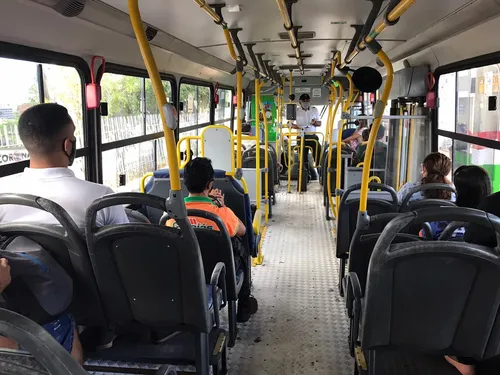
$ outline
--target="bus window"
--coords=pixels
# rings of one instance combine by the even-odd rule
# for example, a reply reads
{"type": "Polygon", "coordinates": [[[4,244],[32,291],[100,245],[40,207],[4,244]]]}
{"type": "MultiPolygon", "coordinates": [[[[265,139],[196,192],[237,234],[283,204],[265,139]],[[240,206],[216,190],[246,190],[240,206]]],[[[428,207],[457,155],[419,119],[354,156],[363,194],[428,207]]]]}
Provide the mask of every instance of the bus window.
{"type": "Polygon", "coordinates": [[[218,92],[219,98],[219,102],[215,110],[215,123],[224,125],[230,128],[231,120],[232,90],[223,89],[219,89],[218,92]]]}
{"type": "MultiPolygon", "coordinates": [[[[145,96],[146,118],[146,134],[152,134],[164,131],[161,121],[157,104],[154,94],[152,84],[150,79],[145,79],[145,96]]],[[[162,81],[163,88],[166,94],[167,102],[172,103],[172,86],[170,81],[162,81]]]]}
{"type": "MultiPolygon", "coordinates": [[[[103,171],[103,184],[110,187],[116,192],[123,183],[129,191],[139,191],[140,185],[140,180],[143,175],[156,169],[155,162],[159,156],[155,151],[155,141],[161,142],[163,139],[149,141],[143,142],[123,147],[111,149],[102,153],[103,171]]],[[[163,144],[162,150],[166,148],[163,144]]]]}
{"type": "MultiPolygon", "coordinates": [[[[180,128],[180,137],[191,136],[196,136],[201,134],[201,128],[210,124],[210,105],[211,101],[210,88],[205,86],[194,85],[181,83],[180,88],[180,102],[184,102],[184,107],[182,112],[180,112],[179,126],[180,128]],[[186,131],[182,129],[191,128],[186,131]]],[[[193,140],[191,143],[191,149],[194,157],[198,156],[199,143],[193,140]]],[[[184,142],[181,148],[183,152],[186,150],[184,142]]]]}
{"type": "MultiPolygon", "coordinates": [[[[32,106],[41,103],[40,93],[42,93],[45,103],[57,103],[66,107],[76,127],[75,134],[78,148],[84,148],[83,125],[83,112],[81,78],[76,69],[70,67],[17,60],[4,58],[0,58],[0,80],[2,84],[0,88],[0,165],[14,163],[30,159],[29,155],[22,143],[17,130],[17,125],[19,118],[23,111],[32,106]],[[40,69],[43,75],[43,87],[39,87],[37,76],[40,69]]],[[[85,165],[84,158],[77,158],[71,168],[78,177],[85,179],[85,165]]]]}
{"type": "MultiPolygon", "coordinates": [[[[101,117],[103,147],[107,150],[103,152],[103,183],[115,190],[125,183],[125,190],[139,191],[139,181],[144,174],[165,166],[166,162],[166,147],[163,135],[163,128],[157,105],[150,80],[146,78],[112,73],[105,73],[101,82],[103,101],[108,103],[108,116],[101,117]],[[106,149],[106,144],[112,142],[122,140],[129,140],[131,144],[123,147],[106,149]],[[142,137],[149,134],[157,134],[159,138],[145,141],[142,137]]],[[[167,97],[167,101],[172,102],[172,84],[168,81],[162,82],[167,97]]]]}
{"type": "Polygon", "coordinates": [[[500,107],[493,109],[488,107],[489,97],[496,97],[498,104],[500,97],[500,67],[498,63],[492,65],[455,72],[443,75],[439,80],[439,96],[440,100],[439,115],[439,129],[492,140],[500,140],[500,107]]]}
{"type": "Polygon", "coordinates": [[[102,142],[105,143],[136,137],[144,134],[144,127],[141,108],[143,104],[142,91],[143,78],[109,73],[105,73],[101,81],[102,93],[102,101],[108,103],[108,116],[101,118],[102,134],[102,142]]]}

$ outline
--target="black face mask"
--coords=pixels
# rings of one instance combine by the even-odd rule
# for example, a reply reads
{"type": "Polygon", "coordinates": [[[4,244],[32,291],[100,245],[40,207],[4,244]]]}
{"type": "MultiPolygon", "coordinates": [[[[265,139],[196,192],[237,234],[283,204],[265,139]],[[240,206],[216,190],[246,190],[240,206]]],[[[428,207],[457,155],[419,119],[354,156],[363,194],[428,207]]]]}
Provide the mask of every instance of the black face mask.
{"type": "Polygon", "coordinates": [[[69,166],[72,166],[76,156],[76,138],[75,140],[71,140],[72,148],[72,149],[69,155],[64,148],[64,142],[63,145],[63,150],[66,155],[68,158],[68,162],[69,166]]]}

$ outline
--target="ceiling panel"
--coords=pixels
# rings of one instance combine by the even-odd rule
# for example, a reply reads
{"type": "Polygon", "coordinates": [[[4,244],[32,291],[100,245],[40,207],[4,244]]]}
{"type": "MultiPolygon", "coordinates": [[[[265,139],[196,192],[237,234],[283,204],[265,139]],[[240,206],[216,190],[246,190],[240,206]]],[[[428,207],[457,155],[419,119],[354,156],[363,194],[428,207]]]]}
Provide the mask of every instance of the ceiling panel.
{"type": "MultiPolygon", "coordinates": [[[[299,0],[293,7],[292,17],[295,24],[302,26],[302,31],[312,31],[316,33],[315,40],[305,40],[301,49],[306,53],[313,53],[313,57],[305,60],[305,64],[324,64],[326,59],[331,58],[331,49],[340,49],[345,53],[355,30],[349,26],[355,23],[362,24],[368,15],[371,8],[371,2],[366,0],[299,0]],[[346,24],[333,24],[339,22],[346,24]]],[[[192,0],[141,0],[140,4],[143,20],[162,30],[175,36],[220,58],[230,61],[222,30],[192,0]]],[[[255,51],[266,53],[268,59],[272,60],[272,64],[286,65],[296,63],[296,59],[291,59],[286,56],[293,53],[289,41],[279,41],[278,33],[285,31],[275,0],[225,0],[226,5],[242,5],[242,12],[233,13],[223,12],[225,18],[230,27],[244,28],[239,37],[242,43],[256,42],[255,51]]],[[[474,0],[417,0],[396,26],[387,28],[378,39],[387,51],[404,42],[474,0]]],[[[353,61],[358,67],[374,60],[369,52],[364,52],[353,61]]],[[[123,0],[102,0],[110,5],[127,12],[127,2],[123,0]]]]}

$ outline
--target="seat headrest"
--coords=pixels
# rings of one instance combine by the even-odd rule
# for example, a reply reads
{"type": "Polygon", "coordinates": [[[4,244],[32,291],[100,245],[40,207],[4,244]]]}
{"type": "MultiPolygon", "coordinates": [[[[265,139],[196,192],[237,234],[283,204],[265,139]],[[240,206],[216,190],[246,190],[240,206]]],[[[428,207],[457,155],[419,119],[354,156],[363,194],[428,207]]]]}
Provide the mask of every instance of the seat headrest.
{"type": "MultiPolygon", "coordinates": [[[[154,178],[162,178],[166,179],[170,178],[170,176],[169,169],[161,169],[153,172],[153,174],[154,178]]],[[[217,169],[215,169],[214,172],[215,173],[214,177],[217,178],[222,178],[226,177],[226,171],[217,169]]],[[[180,168],[180,177],[183,178],[184,170],[180,168]]]]}

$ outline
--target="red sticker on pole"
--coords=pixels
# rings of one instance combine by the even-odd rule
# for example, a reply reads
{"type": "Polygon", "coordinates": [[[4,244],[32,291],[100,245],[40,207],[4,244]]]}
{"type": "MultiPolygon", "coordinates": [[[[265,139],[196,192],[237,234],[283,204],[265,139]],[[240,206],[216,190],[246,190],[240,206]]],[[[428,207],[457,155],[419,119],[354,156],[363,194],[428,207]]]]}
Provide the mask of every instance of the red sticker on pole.
{"type": "Polygon", "coordinates": [[[105,61],[104,57],[100,56],[93,56],[91,62],[91,83],[86,85],[86,103],[87,109],[95,109],[100,106],[101,96],[101,92],[100,81],[105,70],[105,61]],[[102,69],[100,73],[97,77],[97,80],[94,73],[95,69],[95,63],[98,59],[102,61],[102,69]]]}

